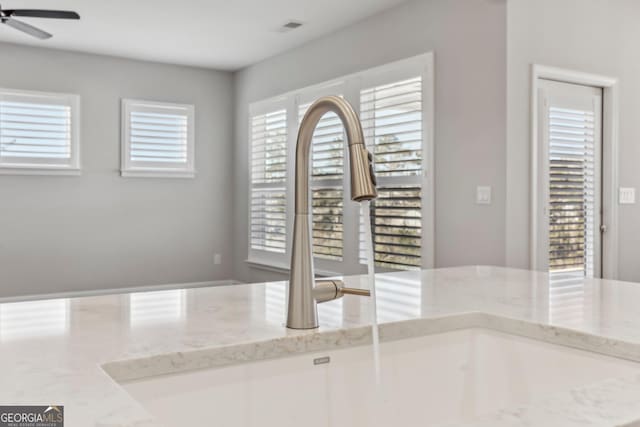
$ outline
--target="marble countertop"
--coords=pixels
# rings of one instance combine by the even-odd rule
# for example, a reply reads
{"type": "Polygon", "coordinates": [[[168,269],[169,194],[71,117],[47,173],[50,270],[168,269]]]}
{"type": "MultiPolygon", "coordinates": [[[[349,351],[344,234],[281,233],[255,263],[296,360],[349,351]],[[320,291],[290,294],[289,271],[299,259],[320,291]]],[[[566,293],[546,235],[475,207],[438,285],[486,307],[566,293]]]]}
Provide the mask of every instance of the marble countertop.
{"type": "MultiPolygon", "coordinates": [[[[350,296],[318,306],[321,328],[315,331],[293,331],[285,329],[286,282],[266,283],[0,304],[0,404],[64,404],[67,427],[108,426],[157,426],[152,417],[117,384],[121,381],[304,352],[370,343],[371,339],[369,300],[350,296]]],[[[494,267],[475,266],[376,275],[381,340],[391,340],[468,327],[484,327],[634,360],[640,361],[640,284],[581,278],[551,278],[543,273],[494,267]]],[[[640,417],[640,377],[616,379],[555,395],[531,405],[505,410],[478,420],[473,426],[629,426],[640,417]]],[[[345,278],[346,286],[368,288],[365,275],[345,278]]]]}

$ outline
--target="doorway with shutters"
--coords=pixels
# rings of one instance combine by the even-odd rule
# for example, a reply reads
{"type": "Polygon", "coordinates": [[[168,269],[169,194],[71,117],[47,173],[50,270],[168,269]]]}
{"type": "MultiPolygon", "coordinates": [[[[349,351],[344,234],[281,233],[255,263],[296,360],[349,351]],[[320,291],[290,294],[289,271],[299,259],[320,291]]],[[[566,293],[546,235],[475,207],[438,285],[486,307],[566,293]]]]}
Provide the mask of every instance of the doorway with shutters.
{"type": "Polygon", "coordinates": [[[609,223],[614,223],[613,185],[615,176],[614,150],[615,146],[614,115],[606,109],[612,107],[611,86],[595,82],[595,78],[586,79],[584,74],[563,72],[564,78],[559,78],[552,72],[550,77],[540,72],[534,82],[534,102],[532,106],[534,133],[534,166],[532,229],[532,265],[538,270],[548,271],[555,278],[615,277],[615,266],[609,253],[613,246],[613,236],[607,236],[609,223]]]}

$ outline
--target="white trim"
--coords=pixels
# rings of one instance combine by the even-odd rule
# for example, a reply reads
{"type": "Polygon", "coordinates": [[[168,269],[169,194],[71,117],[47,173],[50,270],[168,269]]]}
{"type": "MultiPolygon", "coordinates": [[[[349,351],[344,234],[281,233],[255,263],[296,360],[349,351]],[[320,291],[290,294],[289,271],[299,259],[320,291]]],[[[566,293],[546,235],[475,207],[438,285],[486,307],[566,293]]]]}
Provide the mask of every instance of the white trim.
{"type": "Polygon", "coordinates": [[[150,292],[167,290],[209,287],[226,286],[238,284],[242,284],[242,282],[230,279],[224,280],[197,282],[192,282],[173,284],[153,285],[132,287],[120,288],[112,288],[95,290],[60,292],[54,293],[19,296],[5,297],[0,298],[0,304],[6,303],[52,299],[89,297],[107,295],[114,295],[144,292],[150,292]]]}
{"type": "Polygon", "coordinates": [[[0,175],[47,175],[54,176],[58,175],[67,176],[77,176],[81,175],[81,145],[80,141],[81,125],[81,103],[80,96],[76,94],[49,92],[22,90],[0,88],[0,98],[6,97],[15,98],[19,101],[27,101],[23,99],[28,97],[43,100],[41,101],[54,105],[62,105],[70,107],[71,127],[70,144],[71,156],[68,162],[55,163],[46,161],[30,163],[18,161],[14,163],[0,161],[0,175]]]}
{"type": "Polygon", "coordinates": [[[122,98],[121,103],[121,177],[148,178],[194,178],[196,174],[195,163],[195,106],[191,104],[182,104],[122,98]],[[173,163],[162,164],[158,162],[134,162],[130,160],[130,124],[129,117],[132,111],[138,111],[142,109],[153,111],[166,111],[177,114],[184,114],[187,118],[187,161],[185,165],[173,163]]]}
{"type": "Polygon", "coordinates": [[[429,52],[425,58],[427,62],[423,76],[423,136],[424,140],[423,155],[423,200],[426,193],[427,202],[422,204],[422,229],[423,233],[422,244],[422,269],[434,268],[436,264],[435,249],[436,238],[435,227],[435,135],[435,75],[434,54],[429,52]]]}
{"type": "Polygon", "coordinates": [[[603,234],[602,239],[603,256],[602,261],[602,277],[608,279],[618,279],[618,265],[617,261],[618,247],[618,205],[617,201],[618,175],[618,134],[619,112],[619,79],[611,77],[541,65],[533,63],[531,74],[531,102],[530,106],[531,116],[531,174],[530,245],[530,268],[535,270],[539,262],[537,258],[538,248],[539,227],[537,213],[539,208],[538,191],[538,156],[539,150],[538,127],[539,123],[538,102],[539,79],[544,79],[562,82],[602,88],[603,92],[603,177],[602,188],[603,222],[608,228],[607,232],[603,234]]]}
{"type": "Polygon", "coordinates": [[[13,165],[11,166],[0,166],[0,175],[23,175],[46,176],[81,176],[81,169],[77,168],[59,168],[43,165],[26,166],[22,165],[13,165]]]}
{"type": "Polygon", "coordinates": [[[618,202],[619,174],[619,87],[617,82],[605,88],[603,92],[603,114],[602,118],[603,136],[603,147],[602,156],[604,160],[602,174],[602,188],[603,224],[608,228],[602,239],[602,278],[614,280],[618,279],[618,251],[619,229],[618,202]]]}
{"type": "Polygon", "coordinates": [[[124,170],[121,171],[121,177],[144,178],[195,178],[196,174],[196,170],[189,171],[166,169],[161,171],[157,169],[152,168],[147,170],[142,168],[138,168],[140,169],[124,170]]]}

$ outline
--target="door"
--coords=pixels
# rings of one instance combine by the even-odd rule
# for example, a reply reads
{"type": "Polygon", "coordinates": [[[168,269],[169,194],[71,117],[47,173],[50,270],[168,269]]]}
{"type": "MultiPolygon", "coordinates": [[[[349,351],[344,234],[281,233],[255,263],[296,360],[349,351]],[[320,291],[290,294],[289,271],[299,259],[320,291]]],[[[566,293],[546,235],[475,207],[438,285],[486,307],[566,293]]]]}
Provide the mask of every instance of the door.
{"type": "Polygon", "coordinates": [[[602,107],[603,89],[592,87],[541,79],[539,83],[538,106],[539,127],[538,180],[538,222],[541,226],[538,231],[538,268],[554,273],[591,277],[601,277],[602,265],[602,107]]]}

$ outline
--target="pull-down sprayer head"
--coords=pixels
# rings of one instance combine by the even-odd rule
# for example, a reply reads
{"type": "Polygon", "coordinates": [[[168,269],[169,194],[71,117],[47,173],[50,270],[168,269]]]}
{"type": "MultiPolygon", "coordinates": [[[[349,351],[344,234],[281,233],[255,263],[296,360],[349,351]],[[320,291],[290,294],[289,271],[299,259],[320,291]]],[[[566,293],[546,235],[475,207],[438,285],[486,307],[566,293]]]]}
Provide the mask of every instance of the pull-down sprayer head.
{"type": "Polygon", "coordinates": [[[355,144],[349,144],[350,171],[351,183],[351,200],[358,202],[371,200],[377,197],[376,185],[377,184],[372,165],[372,155],[366,149],[364,143],[359,143],[355,144]]]}
{"type": "Polygon", "coordinates": [[[328,112],[334,112],[342,121],[345,131],[348,145],[351,183],[351,199],[358,202],[370,200],[377,197],[375,176],[371,164],[372,158],[370,153],[366,150],[362,128],[358,117],[349,103],[339,96],[329,96],[318,99],[311,105],[301,122],[297,140],[296,153],[296,187],[295,194],[296,198],[295,209],[296,214],[309,213],[309,180],[310,150],[313,134],[320,119],[328,112]]]}

